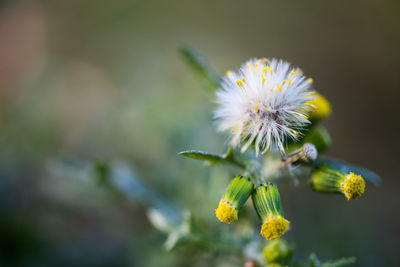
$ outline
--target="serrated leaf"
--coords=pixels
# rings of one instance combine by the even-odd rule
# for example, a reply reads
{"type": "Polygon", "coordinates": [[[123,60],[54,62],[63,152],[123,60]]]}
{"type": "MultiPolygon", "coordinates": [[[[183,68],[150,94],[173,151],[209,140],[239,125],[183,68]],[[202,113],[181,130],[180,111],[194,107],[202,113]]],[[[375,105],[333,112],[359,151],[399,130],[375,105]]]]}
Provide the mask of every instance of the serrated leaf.
{"type": "Polygon", "coordinates": [[[212,92],[216,90],[220,85],[221,81],[221,77],[217,70],[214,67],[207,57],[206,57],[193,47],[188,45],[185,45],[178,49],[179,53],[187,63],[187,64],[199,77],[204,83],[206,89],[212,92]]]}
{"type": "Polygon", "coordinates": [[[350,164],[342,160],[334,159],[326,157],[319,157],[311,164],[315,167],[324,166],[326,166],[344,173],[347,173],[352,172],[358,175],[361,175],[365,180],[370,182],[376,185],[379,185],[381,180],[378,174],[375,173],[363,167],[358,166],[356,165],[350,164]]]}

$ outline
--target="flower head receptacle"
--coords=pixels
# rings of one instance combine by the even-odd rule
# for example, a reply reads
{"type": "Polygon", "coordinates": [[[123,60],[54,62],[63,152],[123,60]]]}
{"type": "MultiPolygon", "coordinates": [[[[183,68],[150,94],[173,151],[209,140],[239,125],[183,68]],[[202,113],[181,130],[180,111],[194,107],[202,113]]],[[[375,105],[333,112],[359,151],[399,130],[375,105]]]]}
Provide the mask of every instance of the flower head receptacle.
{"type": "Polygon", "coordinates": [[[271,183],[263,183],[258,186],[253,192],[252,197],[254,206],[257,213],[262,223],[260,234],[268,240],[272,240],[278,238],[284,234],[288,228],[291,223],[283,217],[283,212],[281,204],[279,192],[277,187],[271,183]]]}
{"type": "Polygon", "coordinates": [[[238,176],[233,178],[227,188],[224,194],[219,203],[218,207],[215,211],[216,217],[222,222],[229,224],[237,220],[238,220],[238,211],[245,203],[250,196],[253,189],[253,184],[249,179],[242,176],[238,176]]]}
{"type": "Polygon", "coordinates": [[[346,174],[328,167],[324,166],[319,168],[315,170],[311,178],[311,185],[314,190],[319,192],[334,193],[338,193],[342,194],[349,200],[354,199],[360,197],[364,193],[365,189],[365,182],[361,175],[357,175],[352,172],[346,174]]]}

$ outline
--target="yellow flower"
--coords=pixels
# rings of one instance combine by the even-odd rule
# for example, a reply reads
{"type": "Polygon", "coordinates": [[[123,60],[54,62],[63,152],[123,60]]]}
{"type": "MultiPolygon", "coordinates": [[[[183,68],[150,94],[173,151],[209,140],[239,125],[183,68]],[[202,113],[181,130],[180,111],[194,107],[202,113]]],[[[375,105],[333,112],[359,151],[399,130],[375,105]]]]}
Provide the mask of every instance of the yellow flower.
{"type": "Polygon", "coordinates": [[[278,238],[284,234],[288,228],[290,224],[290,222],[280,216],[279,216],[275,218],[270,218],[265,222],[262,225],[260,233],[262,236],[268,240],[272,240],[278,238]]]}
{"type": "Polygon", "coordinates": [[[365,189],[365,182],[363,178],[359,175],[355,175],[354,173],[350,172],[350,174],[346,176],[346,177],[342,183],[343,192],[348,200],[353,199],[359,197],[364,193],[365,189]]]}
{"type": "Polygon", "coordinates": [[[219,221],[229,224],[237,220],[238,220],[238,211],[245,203],[250,196],[253,189],[253,184],[249,179],[242,176],[238,176],[232,179],[220,201],[218,206],[215,210],[215,214],[219,221]]]}
{"type": "Polygon", "coordinates": [[[338,193],[342,194],[349,200],[354,199],[360,197],[364,193],[365,189],[365,182],[361,175],[357,175],[352,172],[346,173],[336,170],[326,166],[322,166],[315,170],[311,178],[311,185],[314,190],[319,192],[332,193],[338,193]]]}
{"type": "Polygon", "coordinates": [[[222,222],[224,222],[228,224],[232,223],[234,221],[238,220],[238,216],[236,211],[234,207],[228,202],[220,202],[217,209],[215,211],[216,217],[222,222]]]}
{"type": "Polygon", "coordinates": [[[289,221],[283,218],[283,210],[282,210],[279,192],[276,186],[271,183],[263,183],[258,186],[254,191],[252,197],[253,203],[256,211],[262,223],[260,234],[268,240],[276,239],[284,234],[290,225],[289,221]]]}
{"type": "Polygon", "coordinates": [[[305,103],[310,106],[311,106],[311,108],[309,112],[309,116],[312,121],[316,121],[325,118],[330,115],[331,111],[331,106],[329,102],[325,97],[320,94],[316,92],[313,93],[308,96],[316,97],[312,100],[310,100],[305,103]]]}

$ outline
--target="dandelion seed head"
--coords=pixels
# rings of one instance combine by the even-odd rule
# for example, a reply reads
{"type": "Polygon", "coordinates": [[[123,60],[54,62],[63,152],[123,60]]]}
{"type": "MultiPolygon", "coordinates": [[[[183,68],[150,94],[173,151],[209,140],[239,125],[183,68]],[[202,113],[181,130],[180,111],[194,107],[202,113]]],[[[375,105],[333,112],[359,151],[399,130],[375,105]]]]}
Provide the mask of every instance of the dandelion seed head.
{"type": "Polygon", "coordinates": [[[362,176],[354,174],[355,173],[350,172],[346,177],[342,183],[343,192],[348,200],[353,199],[359,197],[364,193],[365,189],[365,182],[362,176]]]}
{"type": "Polygon", "coordinates": [[[313,144],[309,143],[305,143],[302,147],[301,150],[303,153],[304,161],[312,161],[316,159],[318,155],[317,149],[316,148],[313,144]]]}
{"type": "Polygon", "coordinates": [[[287,139],[298,139],[302,128],[309,123],[308,113],[313,105],[307,103],[315,98],[311,94],[312,82],[305,77],[300,69],[291,67],[290,63],[281,60],[273,59],[269,61],[265,59],[253,59],[243,64],[238,71],[229,71],[223,79],[221,87],[216,94],[216,101],[218,106],[214,113],[219,131],[229,130],[232,134],[231,145],[236,146],[244,142],[240,151],[244,152],[254,141],[256,154],[270,150],[284,152],[284,145],[287,139]]]}

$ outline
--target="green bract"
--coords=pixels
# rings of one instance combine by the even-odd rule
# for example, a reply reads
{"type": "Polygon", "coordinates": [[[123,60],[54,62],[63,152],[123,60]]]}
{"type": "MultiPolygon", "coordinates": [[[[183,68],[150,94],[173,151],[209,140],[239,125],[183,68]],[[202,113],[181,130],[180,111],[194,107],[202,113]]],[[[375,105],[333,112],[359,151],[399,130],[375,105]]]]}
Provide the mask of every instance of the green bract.
{"type": "Polygon", "coordinates": [[[238,176],[234,178],[233,178],[227,188],[222,198],[221,197],[221,201],[225,201],[231,203],[234,207],[238,211],[245,203],[250,196],[253,190],[253,184],[250,179],[242,176],[238,176]]]}
{"type": "Polygon", "coordinates": [[[280,216],[283,217],[283,212],[279,192],[277,187],[271,183],[262,183],[255,189],[252,195],[253,204],[258,215],[262,222],[265,222],[268,218],[280,216]]]}

